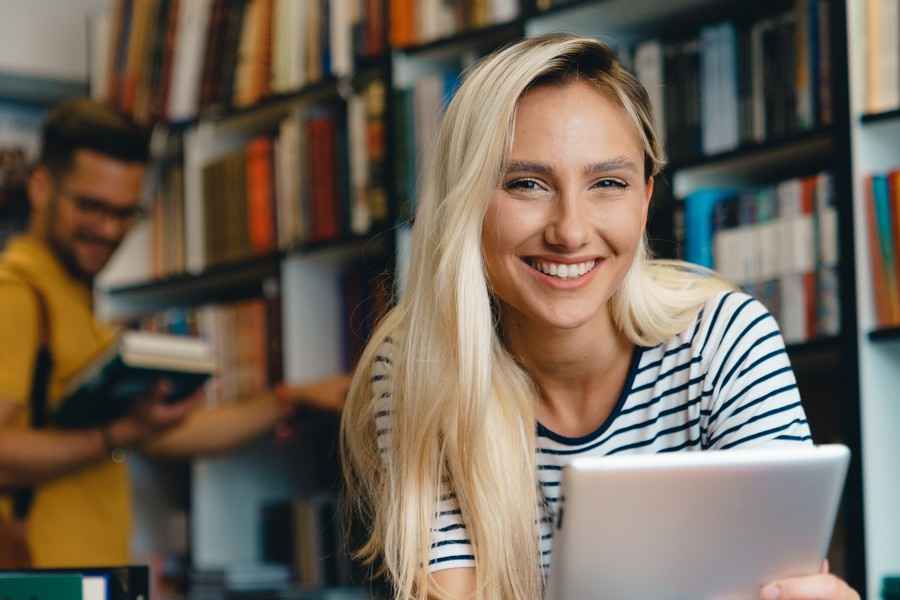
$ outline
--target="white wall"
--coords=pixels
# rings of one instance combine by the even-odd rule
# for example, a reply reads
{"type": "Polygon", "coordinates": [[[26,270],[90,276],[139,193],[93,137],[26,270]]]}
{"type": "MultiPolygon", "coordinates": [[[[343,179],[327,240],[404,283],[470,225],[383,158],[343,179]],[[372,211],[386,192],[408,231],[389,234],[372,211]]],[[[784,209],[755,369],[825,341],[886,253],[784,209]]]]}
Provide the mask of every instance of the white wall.
{"type": "Polygon", "coordinates": [[[0,72],[6,71],[21,74],[87,81],[88,77],[88,17],[101,11],[110,5],[111,0],[0,0],[0,38],[3,42],[0,46],[0,72]]]}

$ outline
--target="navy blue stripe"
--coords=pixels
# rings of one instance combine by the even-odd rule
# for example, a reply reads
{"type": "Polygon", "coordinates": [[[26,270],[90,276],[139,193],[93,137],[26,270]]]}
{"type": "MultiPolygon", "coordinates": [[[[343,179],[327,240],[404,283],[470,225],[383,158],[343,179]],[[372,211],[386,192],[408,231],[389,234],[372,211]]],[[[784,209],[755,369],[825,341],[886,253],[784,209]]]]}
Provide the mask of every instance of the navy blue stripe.
{"type": "Polygon", "coordinates": [[[453,524],[443,527],[439,528],[438,531],[442,532],[446,532],[456,530],[463,529],[466,527],[462,524],[453,524]]]}
{"type": "Polygon", "coordinates": [[[558,487],[560,486],[560,482],[541,482],[540,485],[544,487],[558,487]]]}
{"type": "Polygon", "coordinates": [[[697,356],[692,358],[689,362],[675,366],[667,372],[660,374],[652,381],[644,385],[632,388],[630,394],[648,389],[652,389],[658,382],[675,373],[682,370],[689,369],[692,365],[701,361],[701,357],[697,356]]]}
{"type": "MultiPolygon", "coordinates": [[[[760,322],[770,318],[774,320],[770,313],[765,313],[752,321],[744,328],[727,350],[724,357],[720,363],[720,367],[712,381],[712,388],[715,389],[725,366],[728,362],[731,356],[737,348],[740,342],[746,335],[750,331],[757,326],[760,322]]],[[[746,302],[741,308],[747,305],[746,302]]]]}
{"type": "Polygon", "coordinates": [[[391,398],[391,392],[383,392],[379,397],[379,399],[384,400],[382,399],[387,399],[391,398]]]}
{"type": "Polygon", "coordinates": [[[541,464],[537,466],[538,470],[562,470],[563,467],[558,465],[553,465],[541,464]]]}
{"type": "Polygon", "coordinates": [[[449,545],[454,545],[458,544],[463,545],[467,545],[471,543],[469,539],[456,539],[452,540],[448,540],[437,542],[431,544],[431,548],[435,548],[444,546],[449,545]]]}
{"type": "Polygon", "coordinates": [[[455,510],[443,511],[439,512],[438,515],[440,517],[444,516],[457,515],[461,515],[461,509],[453,509],[455,510]]]}
{"type": "Polygon", "coordinates": [[[666,351],[663,355],[661,359],[648,364],[640,368],[636,372],[637,375],[645,371],[655,367],[661,366],[666,358],[671,355],[677,354],[686,349],[690,348],[690,342],[681,345],[673,349],[666,351]]]}
{"type": "Polygon", "coordinates": [[[386,375],[380,374],[382,375],[377,375],[373,376],[370,380],[371,383],[375,383],[381,381],[383,381],[389,379],[388,375],[386,375]]]}
{"type": "Polygon", "coordinates": [[[725,402],[710,416],[708,425],[710,425],[728,408],[738,400],[749,390],[758,384],[778,376],[786,372],[791,372],[790,366],[788,366],[769,373],[755,380],[749,384],[742,390],[730,398],[725,402]]]}
{"type": "Polygon", "coordinates": [[[449,493],[451,494],[446,494],[440,497],[438,501],[444,502],[453,499],[457,498],[456,497],[455,493],[449,493]]]}
{"type": "Polygon", "coordinates": [[[383,411],[379,411],[375,413],[375,419],[383,417],[391,416],[392,412],[393,411],[387,410],[383,411]]]}
{"type": "MultiPolygon", "coordinates": [[[[755,349],[759,345],[770,339],[779,335],[777,328],[776,330],[769,333],[749,344],[749,348],[736,360],[734,365],[726,375],[721,384],[720,388],[725,387],[732,378],[735,372],[745,363],[749,356],[755,349]]],[[[744,375],[750,369],[749,367],[740,372],[740,376],[744,375]]],[[[760,362],[758,359],[753,366],[757,366],[760,362]]],[[[715,380],[713,383],[713,387],[715,387],[715,380]]],[[[723,366],[725,363],[723,360],[723,366]]]]}
{"type": "Polygon", "coordinates": [[[796,383],[795,383],[775,389],[764,395],[738,407],[734,410],[730,416],[730,419],[751,407],[764,401],[769,399],[774,396],[797,389],[796,383]]]}
{"type": "Polygon", "coordinates": [[[544,534],[540,536],[541,541],[542,540],[545,540],[552,539],[553,535],[552,531],[551,533],[544,534]]]}
{"type": "Polygon", "coordinates": [[[692,379],[685,383],[667,390],[658,396],[655,397],[644,403],[634,405],[620,411],[620,415],[628,414],[635,411],[647,408],[656,404],[661,401],[664,397],[686,390],[692,385],[702,382],[705,376],[699,376],[699,377],[692,379]]]}
{"type": "Polygon", "coordinates": [[[694,325],[694,329],[691,336],[690,341],[668,350],[664,352],[661,359],[648,364],[637,371],[636,375],[655,367],[662,367],[665,359],[672,355],[676,355],[687,349],[691,348],[700,329],[704,312],[705,311],[701,308],[695,321],[694,325]]]}
{"type": "Polygon", "coordinates": [[[616,448],[607,453],[607,455],[613,455],[625,451],[647,446],[653,444],[656,440],[665,435],[668,435],[689,429],[695,426],[699,423],[699,417],[678,426],[658,431],[652,438],[616,448]]]}
{"type": "Polygon", "coordinates": [[[743,422],[733,426],[712,437],[709,441],[709,446],[715,446],[724,437],[738,431],[747,425],[771,416],[777,414],[803,406],[799,401],[794,403],[781,406],[765,412],[757,414],[743,422]]]}
{"type": "Polygon", "coordinates": [[[685,449],[691,447],[697,446],[700,442],[700,437],[695,439],[690,439],[682,443],[675,446],[670,447],[659,450],[658,453],[662,453],[677,452],[685,449]]]}
{"type": "Polygon", "coordinates": [[[392,362],[390,358],[386,356],[382,355],[375,355],[377,356],[373,359],[373,363],[383,363],[388,365],[392,365],[392,362]]]}
{"type": "Polygon", "coordinates": [[[450,561],[459,560],[474,561],[475,557],[472,555],[454,555],[432,559],[429,561],[429,565],[450,561]]]}
{"type": "Polygon", "coordinates": [[[776,440],[795,441],[800,442],[812,440],[812,436],[810,435],[799,436],[789,435],[780,435],[775,438],[776,440]]]}
{"type": "Polygon", "coordinates": [[[664,417],[688,410],[691,406],[700,402],[700,398],[695,398],[683,404],[664,410],[657,414],[654,418],[638,423],[618,429],[602,440],[588,446],[573,450],[560,450],[543,448],[539,448],[538,452],[545,454],[562,455],[566,455],[584,453],[600,446],[606,443],[616,436],[631,431],[641,429],[654,424],[664,417]]]}
{"type": "Polygon", "coordinates": [[[700,351],[700,356],[702,357],[710,338],[715,325],[726,301],[735,292],[729,292],[724,294],[717,307],[711,319],[707,329],[707,333],[703,344],[700,351]]]}
{"type": "Polygon", "coordinates": [[[760,432],[735,441],[726,445],[722,446],[723,450],[732,448],[756,439],[786,430],[796,424],[803,424],[807,421],[800,419],[796,419],[785,425],[760,432]]]}
{"type": "MultiPolygon", "coordinates": [[[[748,372],[752,370],[767,360],[776,356],[784,354],[787,354],[787,350],[783,347],[778,350],[769,353],[761,357],[748,366],[742,371],[739,373],[739,377],[743,377],[748,372]]],[[[760,343],[764,341],[768,338],[779,335],[778,331],[775,331],[759,340],[760,343]]]]}

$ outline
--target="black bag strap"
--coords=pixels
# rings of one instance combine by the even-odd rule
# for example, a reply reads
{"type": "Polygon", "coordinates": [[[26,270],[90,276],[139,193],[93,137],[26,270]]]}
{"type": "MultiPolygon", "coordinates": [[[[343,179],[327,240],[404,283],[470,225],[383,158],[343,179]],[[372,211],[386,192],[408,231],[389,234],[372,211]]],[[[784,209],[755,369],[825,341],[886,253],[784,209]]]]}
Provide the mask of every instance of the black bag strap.
{"type": "MultiPolygon", "coordinates": [[[[39,343],[35,361],[30,393],[30,424],[33,429],[41,429],[47,426],[48,391],[52,367],[52,355],[50,351],[49,313],[44,296],[27,278],[20,278],[32,291],[36,299],[38,307],[38,323],[39,343]]],[[[24,521],[27,517],[34,500],[35,488],[21,488],[12,493],[13,507],[13,512],[16,518],[24,521]]]]}

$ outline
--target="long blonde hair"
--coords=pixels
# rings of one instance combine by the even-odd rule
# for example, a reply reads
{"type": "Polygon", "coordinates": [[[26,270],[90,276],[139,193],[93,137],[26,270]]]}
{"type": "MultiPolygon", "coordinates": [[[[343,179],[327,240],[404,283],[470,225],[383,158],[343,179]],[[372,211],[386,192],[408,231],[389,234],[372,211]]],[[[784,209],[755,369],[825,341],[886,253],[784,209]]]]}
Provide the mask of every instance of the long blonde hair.
{"type": "MultiPolygon", "coordinates": [[[[541,597],[543,587],[536,523],[540,517],[535,469],[535,407],[539,398],[531,379],[510,355],[499,336],[481,250],[482,227],[488,200],[497,186],[509,150],[518,99],[534,86],[562,84],[576,77],[595,84],[598,90],[620,103],[632,119],[645,148],[645,177],[658,175],[665,157],[655,132],[649,98],[641,84],[619,64],[610,48],[595,39],[556,34],[526,40],[491,55],[470,71],[447,109],[432,158],[424,173],[413,235],[408,289],[378,327],[360,360],[342,419],[341,442],[347,497],[371,529],[359,556],[370,561],[380,561],[397,598],[444,596],[428,578],[431,531],[443,483],[448,481],[456,495],[476,560],[477,598],[531,600],[541,597]],[[376,354],[389,337],[392,341],[390,404],[392,432],[386,458],[378,452],[371,370],[376,354]]],[[[705,300],[728,286],[716,277],[681,262],[652,260],[643,239],[632,266],[608,307],[616,324],[634,344],[653,346],[686,329],[705,300]]]]}

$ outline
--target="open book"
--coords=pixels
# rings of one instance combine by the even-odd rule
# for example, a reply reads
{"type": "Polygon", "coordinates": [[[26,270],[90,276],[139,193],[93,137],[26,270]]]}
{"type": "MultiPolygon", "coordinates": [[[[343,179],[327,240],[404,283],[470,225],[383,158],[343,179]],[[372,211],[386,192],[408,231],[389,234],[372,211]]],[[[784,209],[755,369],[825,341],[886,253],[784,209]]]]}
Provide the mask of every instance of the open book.
{"type": "Polygon", "coordinates": [[[201,338],[134,331],[126,331],[121,334],[82,371],[68,383],[59,408],[51,413],[51,421],[55,426],[67,428],[95,427],[107,423],[128,413],[134,403],[153,388],[159,380],[166,379],[172,386],[170,401],[179,400],[195,392],[215,371],[215,361],[209,344],[201,338]]]}

